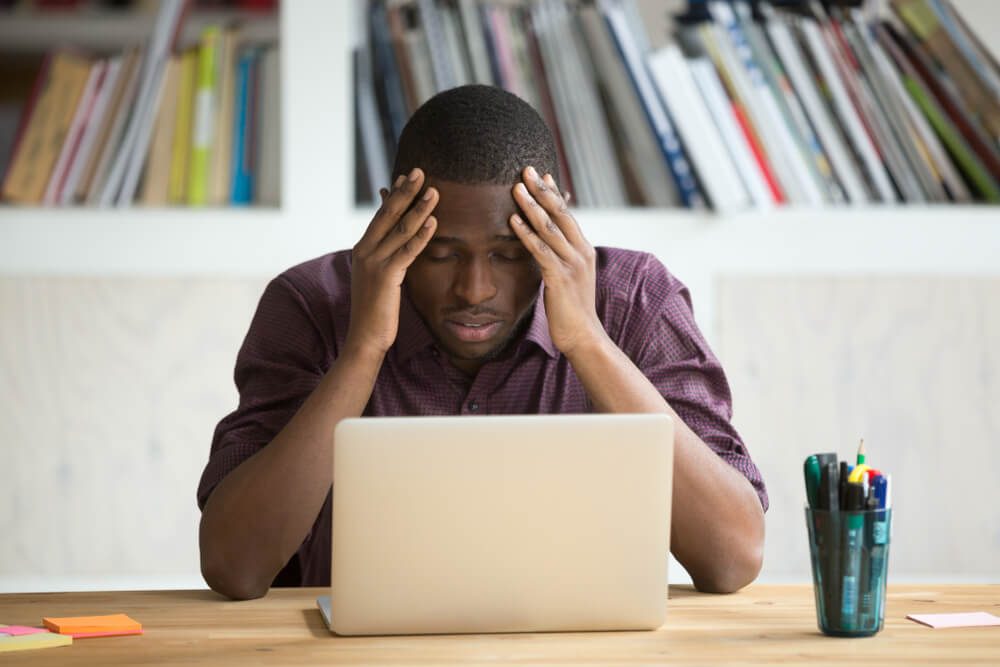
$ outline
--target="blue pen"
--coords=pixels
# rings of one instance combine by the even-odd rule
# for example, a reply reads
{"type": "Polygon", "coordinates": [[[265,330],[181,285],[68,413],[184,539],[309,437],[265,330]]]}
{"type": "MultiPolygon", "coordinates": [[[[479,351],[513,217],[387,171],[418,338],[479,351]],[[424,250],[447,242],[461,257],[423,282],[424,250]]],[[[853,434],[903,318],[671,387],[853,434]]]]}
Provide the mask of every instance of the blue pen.
{"type": "Polygon", "coordinates": [[[888,538],[888,512],[890,499],[889,494],[889,480],[888,475],[879,475],[874,482],[874,493],[878,507],[872,527],[871,570],[871,580],[870,585],[875,593],[875,606],[874,613],[876,618],[881,619],[883,615],[882,608],[884,604],[884,590],[886,575],[885,569],[888,538]]]}

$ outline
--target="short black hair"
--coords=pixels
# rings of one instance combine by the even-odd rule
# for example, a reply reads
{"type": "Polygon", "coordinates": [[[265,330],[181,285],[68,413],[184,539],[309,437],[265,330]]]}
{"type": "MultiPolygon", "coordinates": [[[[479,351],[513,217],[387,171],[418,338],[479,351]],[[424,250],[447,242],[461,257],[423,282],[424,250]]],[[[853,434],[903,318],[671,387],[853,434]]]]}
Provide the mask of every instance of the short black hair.
{"type": "Polygon", "coordinates": [[[557,154],[553,135],[540,115],[525,101],[513,94],[500,88],[483,85],[466,85],[444,91],[432,97],[415,111],[403,129],[398,144],[391,181],[418,166],[429,176],[447,181],[465,184],[513,184],[520,180],[522,170],[530,164],[541,174],[549,173],[559,181],[557,154]]]}

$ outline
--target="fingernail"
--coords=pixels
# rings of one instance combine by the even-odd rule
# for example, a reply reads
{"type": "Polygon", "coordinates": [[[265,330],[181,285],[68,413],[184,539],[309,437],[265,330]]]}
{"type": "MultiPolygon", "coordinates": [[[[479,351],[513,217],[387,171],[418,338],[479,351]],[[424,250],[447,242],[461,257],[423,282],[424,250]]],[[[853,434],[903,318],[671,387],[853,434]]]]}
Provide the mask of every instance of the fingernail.
{"type": "Polygon", "coordinates": [[[396,188],[400,187],[405,181],[405,175],[401,174],[400,174],[395,181],[393,185],[396,188]]]}
{"type": "Polygon", "coordinates": [[[410,173],[408,179],[409,181],[414,182],[418,180],[419,171],[418,168],[413,168],[410,173]]]}
{"type": "Polygon", "coordinates": [[[425,192],[421,199],[424,201],[429,201],[432,197],[432,191],[429,187],[425,192]]]}
{"type": "Polygon", "coordinates": [[[523,182],[517,184],[516,187],[519,193],[523,195],[530,196],[523,182]]]}
{"type": "Polygon", "coordinates": [[[521,225],[519,224],[523,224],[523,220],[521,218],[518,214],[513,214],[511,217],[511,221],[516,224],[521,225]]]}
{"type": "Polygon", "coordinates": [[[528,175],[532,178],[537,178],[537,173],[534,167],[530,165],[527,169],[528,175]]]}

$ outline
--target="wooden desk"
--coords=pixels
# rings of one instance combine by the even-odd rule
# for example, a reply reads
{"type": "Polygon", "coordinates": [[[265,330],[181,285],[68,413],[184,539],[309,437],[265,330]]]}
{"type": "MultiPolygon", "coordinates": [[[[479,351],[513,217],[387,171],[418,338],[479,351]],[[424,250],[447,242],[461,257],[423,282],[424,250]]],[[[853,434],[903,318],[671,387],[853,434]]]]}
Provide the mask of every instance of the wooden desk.
{"type": "Polygon", "coordinates": [[[817,631],[811,586],[756,585],[730,596],[701,595],[688,587],[671,587],[668,621],[660,631],[648,632],[478,635],[348,638],[329,635],[314,602],[324,589],[278,589],[259,600],[229,603],[210,591],[169,591],[0,595],[0,624],[40,625],[41,617],[124,612],[143,623],[144,636],[76,640],[72,646],[0,655],[0,663],[7,665],[253,665],[416,664],[425,665],[518,663],[523,664],[651,665],[656,664],[777,664],[788,665],[857,664],[963,664],[1000,665],[1000,627],[934,630],[904,619],[906,613],[935,613],[985,610],[1000,615],[1000,585],[890,586],[885,629],[875,637],[860,639],[827,638],[817,631]]]}

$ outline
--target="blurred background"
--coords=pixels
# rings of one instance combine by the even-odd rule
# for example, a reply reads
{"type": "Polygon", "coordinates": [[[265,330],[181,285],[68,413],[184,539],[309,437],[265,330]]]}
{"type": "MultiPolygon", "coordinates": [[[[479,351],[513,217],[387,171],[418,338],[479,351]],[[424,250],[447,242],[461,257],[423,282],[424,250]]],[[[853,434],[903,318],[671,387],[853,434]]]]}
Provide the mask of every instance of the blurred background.
{"type": "MultiPolygon", "coordinates": [[[[574,193],[575,213],[592,243],[652,251],[691,289],[697,321],[727,370],[734,397],[734,420],[767,482],[771,501],[763,581],[809,581],[801,462],[810,452],[831,451],[850,459],[864,437],[870,464],[893,474],[894,528],[889,577],[895,581],[998,581],[1000,570],[1000,448],[1000,113],[1000,5],[989,0],[908,0],[838,4],[627,1],[478,2],[473,0],[120,2],[9,0],[0,3],[0,455],[0,592],[89,589],[200,587],[195,491],[216,422],[237,404],[231,369],[264,284],[288,266],[355,243],[373,214],[372,193],[387,182],[398,129],[414,108],[439,89],[474,81],[504,86],[532,102],[558,135],[563,185],[574,193]]],[[[676,512],[699,500],[677,499],[676,512]]],[[[671,580],[688,580],[675,564],[671,580]]]]}

